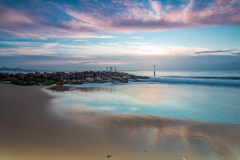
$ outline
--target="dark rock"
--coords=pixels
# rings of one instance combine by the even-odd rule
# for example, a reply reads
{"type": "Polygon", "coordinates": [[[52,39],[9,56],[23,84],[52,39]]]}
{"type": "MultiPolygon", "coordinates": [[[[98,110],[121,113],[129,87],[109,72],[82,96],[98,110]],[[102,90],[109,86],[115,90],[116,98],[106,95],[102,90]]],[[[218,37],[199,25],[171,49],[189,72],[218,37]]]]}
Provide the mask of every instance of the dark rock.
{"type": "Polygon", "coordinates": [[[72,72],[68,73],[62,72],[57,72],[49,73],[45,72],[42,74],[39,72],[25,74],[19,73],[16,74],[0,73],[0,79],[2,80],[14,82],[17,84],[22,85],[33,85],[41,83],[43,85],[49,85],[58,83],[59,84],[74,84],[91,83],[95,82],[100,83],[108,82],[119,83],[126,83],[130,80],[132,81],[136,81],[139,79],[145,79],[150,77],[142,76],[136,76],[131,74],[120,72],[104,72],[96,71],[98,72],[90,71],[86,71],[84,72],[72,72]]]}
{"type": "Polygon", "coordinates": [[[113,158],[113,156],[111,155],[107,155],[107,158],[113,158]]]}
{"type": "Polygon", "coordinates": [[[60,80],[59,76],[55,75],[51,77],[50,80],[52,80],[56,81],[60,80]]]}
{"type": "Polygon", "coordinates": [[[35,81],[39,83],[43,82],[43,79],[39,78],[36,78],[35,81]]]}
{"type": "Polygon", "coordinates": [[[78,75],[78,77],[76,78],[80,79],[84,79],[84,75],[78,75]]]}
{"type": "Polygon", "coordinates": [[[45,74],[41,74],[41,78],[48,79],[48,74],[44,73],[45,74]]]}
{"type": "Polygon", "coordinates": [[[84,81],[90,82],[94,82],[94,79],[89,77],[88,77],[84,79],[86,80],[84,81]]]}
{"type": "Polygon", "coordinates": [[[9,77],[9,76],[8,72],[7,74],[3,74],[3,76],[1,77],[5,78],[9,77]]]}
{"type": "Polygon", "coordinates": [[[30,82],[30,81],[35,82],[36,80],[36,78],[34,77],[25,77],[24,80],[30,82]]]}
{"type": "Polygon", "coordinates": [[[39,78],[40,78],[41,74],[35,74],[34,77],[39,78]]]}
{"type": "Polygon", "coordinates": [[[17,77],[17,79],[22,80],[24,80],[25,76],[24,74],[19,74],[15,77],[17,77]]]}
{"type": "Polygon", "coordinates": [[[95,77],[95,82],[99,83],[103,83],[104,81],[102,78],[98,77],[96,79],[95,77]]]}
{"type": "Polygon", "coordinates": [[[13,77],[8,77],[6,78],[1,79],[4,81],[14,81],[19,80],[17,78],[13,77]]]}

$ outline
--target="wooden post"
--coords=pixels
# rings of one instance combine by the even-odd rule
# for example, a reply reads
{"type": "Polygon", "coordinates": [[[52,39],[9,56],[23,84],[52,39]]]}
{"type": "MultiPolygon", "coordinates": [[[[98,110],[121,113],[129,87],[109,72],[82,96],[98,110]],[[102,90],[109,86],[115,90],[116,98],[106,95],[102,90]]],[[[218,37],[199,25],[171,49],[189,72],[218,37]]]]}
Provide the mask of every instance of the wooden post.
{"type": "Polygon", "coordinates": [[[156,65],[155,64],[153,65],[154,69],[154,78],[155,76],[155,69],[156,65]]]}

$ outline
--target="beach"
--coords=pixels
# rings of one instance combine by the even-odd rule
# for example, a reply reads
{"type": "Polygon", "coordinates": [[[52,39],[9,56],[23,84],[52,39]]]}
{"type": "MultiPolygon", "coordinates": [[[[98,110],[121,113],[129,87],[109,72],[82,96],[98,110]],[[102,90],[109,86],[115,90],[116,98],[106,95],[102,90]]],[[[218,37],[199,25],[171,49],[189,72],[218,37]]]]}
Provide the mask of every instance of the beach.
{"type": "Polygon", "coordinates": [[[14,159],[22,160],[31,159],[95,159],[106,159],[106,156],[111,153],[111,151],[117,150],[117,146],[111,145],[108,140],[92,128],[85,125],[76,125],[64,120],[49,113],[49,106],[51,101],[54,97],[51,96],[42,91],[43,87],[39,86],[25,86],[25,87],[13,85],[0,84],[1,107],[0,118],[1,116],[0,127],[0,159],[8,160],[9,159],[13,160],[14,159]]]}
{"type": "Polygon", "coordinates": [[[176,1],[164,0],[26,0],[0,0],[0,160],[105,160],[109,159],[118,160],[240,160],[240,28],[240,0],[180,0],[176,1]]]}
{"type": "MultiPolygon", "coordinates": [[[[141,159],[146,159],[146,155],[153,157],[151,154],[144,154],[143,149],[139,155],[139,153],[128,149],[130,149],[118,142],[122,140],[120,135],[118,140],[112,140],[100,129],[94,125],[88,124],[75,123],[57,116],[51,113],[49,107],[52,99],[56,98],[43,91],[44,87],[40,86],[19,86],[8,84],[0,84],[1,108],[0,117],[1,115],[0,130],[0,159],[9,160],[19,160],[34,159],[38,160],[47,159],[84,159],[88,160],[95,159],[106,159],[120,156],[117,158],[130,159],[134,158],[141,159]]],[[[86,117],[90,114],[86,113],[86,117]]]]}
{"type": "MultiPolygon", "coordinates": [[[[216,112],[210,119],[205,118],[210,114],[205,112],[204,121],[199,114],[197,119],[193,112],[179,113],[177,115],[168,108],[164,109],[156,108],[153,104],[165,103],[163,93],[161,94],[160,90],[167,92],[167,90],[171,91],[171,86],[162,85],[158,86],[148,85],[131,84],[132,88],[127,85],[100,85],[92,87],[87,86],[74,88],[64,92],[57,92],[49,90],[45,87],[41,86],[19,86],[8,84],[0,84],[1,103],[0,142],[0,159],[88,159],[107,159],[111,158],[118,159],[204,159],[231,159],[236,160],[240,158],[240,127],[236,118],[230,120],[225,123],[218,121],[219,116],[216,112]],[[150,95],[146,97],[138,90],[146,90],[147,88],[156,88],[154,94],[161,95],[162,99],[150,95]],[[181,118],[181,114],[185,116],[192,114],[189,118],[181,118]],[[125,108],[132,108],[131,112],[125,108]],[[139,111],[144,109],[144,113],[139,111]]],[[[188,108],[180,108],[185,111],[188,108]]],[[[197,110],[200,112],[205,110],[197,110]]]]}

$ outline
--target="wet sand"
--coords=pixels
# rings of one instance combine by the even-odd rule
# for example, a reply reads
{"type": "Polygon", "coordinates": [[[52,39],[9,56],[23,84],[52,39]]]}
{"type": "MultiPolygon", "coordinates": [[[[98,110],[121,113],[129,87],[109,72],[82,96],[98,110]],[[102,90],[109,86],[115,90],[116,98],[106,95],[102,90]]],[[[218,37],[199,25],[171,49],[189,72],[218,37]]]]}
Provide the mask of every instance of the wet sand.
{"type": "Polygon", "coordinates": [[[20,86],[0,84],[0,106],[1,110],[0,115],[1,119],[0,124],[0,159],[22,160],[31,159],[82,159],[86,160],[97,159],[122,159],[126,160],[131,159],[194,159],[231,159],[236,160],[240,159],[240,126],[231,124],[200,123],[195,121],[180,120],[148,115],[142,116],[127,114],[113,114],[109,115],[97,110],[92,110],[87,107],[80,104],[65,111],[65,117],[59,116],[53,109],[61,109],[61,104],[56,103],[57,99],[67,95],[66,93],[57,93],[49,94],[41,86],[20,86]]]}
{"type": "Polygon", "coordinates": [[[9,159],[13,160],[42,159],[106,159],[107,155],[115,152],[113,151],[119,150],[117,145],[113,145],[95,129],[86,125],[82,125],[71,123],[71,121],[67,121],[55,116],[50,112],[49,107],[51,105],[51,101],[54,97],[49,95],[42,91],[43,87],[37,86],[21,86],[0,84],[0,95],[1,99],[0,103],[1,109],[0,115],[1,119],[0,124],[0,159],[8,160],[9,159]]]}
{"type": "Polygon", "coordinates": [[[50,107],[52,105],[51,101],[56,97],[50,95],[43,91],[43,87],[39,86],[21,86],[0,84],[0,95],[1,99],[0,103],[1,109],[0,115],[1,119],[0,124],[0,159],[9,160],[28,160],[35,159],[33,160],[71,159],[82,159],[86,160],[115,158],[122,159],[146,159],[147,157],[154,158],[155,155],[147,154],[143,150],[139,151],[131,150],[124,144],[122,144],[124,137],[118,136],[113,139],[109,137],[109,133],[101,129],[98,125],[82,123],[75,123],[71,120],[67,120],[57,116],[52,113],[50,107]]]}

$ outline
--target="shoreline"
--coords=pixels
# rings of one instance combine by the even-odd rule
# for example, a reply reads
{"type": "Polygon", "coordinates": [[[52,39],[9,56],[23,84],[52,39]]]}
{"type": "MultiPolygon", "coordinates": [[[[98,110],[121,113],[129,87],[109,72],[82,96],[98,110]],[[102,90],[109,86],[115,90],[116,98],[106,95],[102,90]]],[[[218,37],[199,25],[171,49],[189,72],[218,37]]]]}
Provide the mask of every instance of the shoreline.
{"type": "Polygon", "coordinates": [[[60,102],[61,96],[67,96],[67,93],[59,92],[54,92],[50,90],[44,91],[47,87],[37,86],[20,86],[9,84],[0,84],[1,110],[0,115],[1,119],[0,124],[0,159],[16,159],[20,160],[31,159],[41,160],[60,159],[84,159],[88,160],[113,158],[129,160],[136,159],[142,160],[163,158],[167,160],[189,158],[197,160],[200,159],[218,159],[222,157],[229,159],[238,159],[240,151],[232,152],[236,146],[240,148],[240,129],[239,125],[227,124],[218,124],[202,123],[186,120],[182,120],[153,116],[141,116],[121,114],[106,114],[86,108],[80,104],[70,110],[63,112],[68,118],[61,117],[55,112],[62,112],[60,102]]]}

